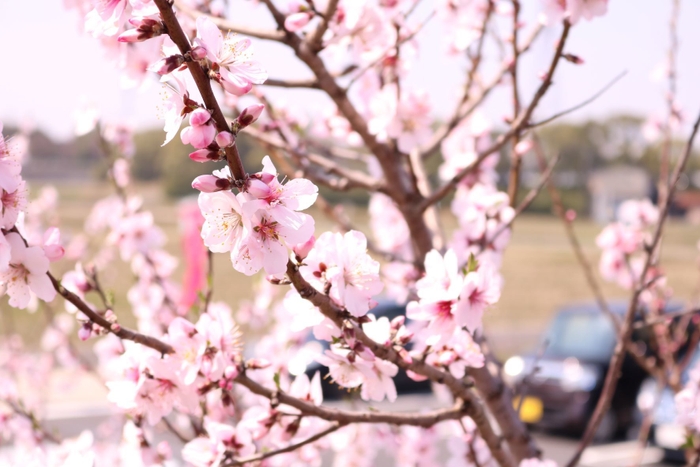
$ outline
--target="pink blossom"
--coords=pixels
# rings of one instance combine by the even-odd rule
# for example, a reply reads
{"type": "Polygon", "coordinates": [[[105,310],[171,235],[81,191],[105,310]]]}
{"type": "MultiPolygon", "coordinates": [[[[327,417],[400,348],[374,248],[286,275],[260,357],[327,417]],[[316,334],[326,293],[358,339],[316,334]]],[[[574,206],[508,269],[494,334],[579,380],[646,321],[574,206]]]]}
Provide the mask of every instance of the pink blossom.
{"type": "Polygon", "coordinates": [[[204,218],[201,235],[205,245],[213,252],[226,252],[238,249],[241,242],[248,234],[249,229],[244,222],[241,205],[236,195],[228,191],[220,191],[215,193],[200,193],[198,200],[199,207],[204,218]]]}
{"type": "Polygon", "coordinates": [[[267,78],[267,72],[261,68],[259,63],[250,59],[250,52],[246,52],[250,45],[250,39],[238,39],[229,34],[224,38],[219,29],[209,18],[204,15],[196,19],[197,33],[196,44],[206,49],[208,60],[218,65],[218,80],[226,91],[238,96],[245,94],[251,90],[253,84],[262,84],[267,78]]]}
{"type": "Polygon", "coordinates": [[[181,139],[184,144],[189,144],[198,149],[205,148],[213,142],[217,132],[216,127],[210,115],[206,110],[199,108],[190,114],[190,126],[183,129],[181,133],[181,139]]]}
{"type": "Polygon", "coordinates": [[[0,282],[4,284],[10,297],[9,304],[14,307],[22,309],[26,308],[30,300],[32,291],[39,299],[49,302],[54,299],[56,292],[47,274],[49,265],[49,261],[40,247],[27,247],[20,235],[13,231],[4,236],[11,249],[11,254],[8,268],[0,272],[0,282]]]}
{"type": "Polygon", "coordinates": [[[334,382],[345,388],[354,388],[360,386],[365,380],[365,372],[369,372],[368,366],[367,362],[359,359],[351,362],[347,357],[350,351],[346,349],[341,349],[334,347],[330,350],[326,350],[324,354],[317,357],[316,361],[328,367],[330,376],[334,382]]]}
{"type": "MultiPolygon", "coordinates": [[[[27,190],[25,181],[21,180],[17,185],[15,191],[9,192],[4,189],[0,188],[0,202],[1,206],[0,215],[0,226],[5,229],[10,229],[17,221],[20,212],[26,211],[27,205],[27,190]]],[[[2,170],[1,165],[0,170],[2,170]]]]}
{"type": "Polygon", "coordinates": [[[307,12],[298,12],[289,15],[285,18],[284,25],[285,29],[290,32],[296,32],[300,30],[309,23],[311,18],[311,14],[307,12]]]}
{"type": "Polygon", "coordinates": [[[21,158],[19,153],[11,148],[10,142],[3,137],[2,132],[3,127],[0,121],[0,189],[8,193],[13,193],[17,191],[21,181],[20,175],[21,169],[21,158]]]}
{"type": "Polygon", "coordinates": [[[644,228],[652,226],[657,223],[659,216],[658,208],[647,198],[642,200],[628,200],[623,202],[619,207],[617,213],[618,219],[624,224],[639,228],[644,228]]]}
{"type": "Polygon", "coordinates": [[[59,260],[65,255],[65,251],[61,243],[61,234],[59,229],[55,227],[48,228],[43,236],[43,243],[42,248],[46,257],[52,262],[59,260]]]}
{"type": "Polygon", "coordinates": [[[121,219],[114,227],[107,238],[110,243],[115,244],[119,247],[122,259],[126,261],[131,259],[135,253],[140,253],[144,254],[155,248],[158,248],[165,243],[165,236],[161,229],[154,225],[152,213],[145,211],[139,213],[133,214],[121,219]]]}
{"type": "Polygon", "coordinates": [[[582,17],[590,21],[595,17],[605,15],[607,11],[608,0],[542,0],[543,4],[543,11],[540,16],[540,20],[543,24],[548,25],[562,21],[564,18],[568,18],[572,25],[577,23],[582,17]]]}
{"type": "Polygon", "coordinates": [[[239,129],[242,129],[248,126],[257,121],[265,107],[263,104],[253,104],[253,105],[246,107],[239,115],[236,120],[239,129]]]}
{"type": "Polygon", "coordinates": [[[356,231],[351,231],[344,234],[326,232],[317,239],[314,249],[310,252],[300,270],[304,278],[319,290],[329,289],[328,294],[335,302],[344,307],[354,316],[359,317],[365,315],[370,308],[372,297],[381,292],[383,285],[379,277],[379,263],[371,258],[367,253],[367,242],[363,233],[356,231]]]}
{"type": "Polygon", "coordinates": [[[163,85],[162,97],[164,108],[159,109],[162,117],[165,120],[164,129],[166,136],[163,146],[172,140],[180,129],[184,117],[190,109],[187,104],[189,101],[189,92],[187,91],[185,81],[177,71],[168,75],[169,82],[163,85]]]}
{"type": "MultiPolygon", "coordinates": [[[[240,246],[239,251],[232,251],[232,259],[235,270],[251,276],[264,268],[267,274],[283,274],[286,270],[286,266],[289,259],[289,251],[294,245],[305,242],[314,234],[314,219],[310,216],[287,210],[289,215],[280,221],[276,215],[280,210],[270,210],[269,214],[259,209],[250,219],[250,234],[240,246]]],[[[242,208],[246,209],[247,202],[242,208]]]]}
{"type": "Polygon", "coordinates": [[[496,303],[500,297],[500,290],[501,286],[500,281],[496,274],[489,269],[483,267],[476,271],[470,272],[464,277],[464,285],[460,293],[460,298],[455,311],[455,320],[461,326],[466,326],[471,333],[481,328],[483,314],[487,307],[496,303]]]}
{"type": "Polygon", "coordinates": [[[245,457],[255,453],[256,449],[250,432],[246,429],[239,425],[235,427],[213,421],[210,417],[205,417],[204,428],[209,438],[198,437],[186,444],[182,451],[183,459],[196,467],[210,467],[216,465],[221,465],[226,459],[229,452],[235,458],[245,457]]]}
{"type": "Polygon", "coordinates": [[[318,195],[318,187],[308,180],[303,178],[295,178],[283,185],[277,180],[278,173],[269,156],[264,156],[263,161],[263,171],[253,175],[253,182],[262,181],[268,185],[269,190],[258,190],[257,194],[265,196],[259,199],[251,193],[246,196],[245,211],[250,214],[259,209],[266,209],[279,222],[285,223],[287,217],[292,217],[296,215],[289,211],[301,211],[310,207],[315,201],[318,195]]]}

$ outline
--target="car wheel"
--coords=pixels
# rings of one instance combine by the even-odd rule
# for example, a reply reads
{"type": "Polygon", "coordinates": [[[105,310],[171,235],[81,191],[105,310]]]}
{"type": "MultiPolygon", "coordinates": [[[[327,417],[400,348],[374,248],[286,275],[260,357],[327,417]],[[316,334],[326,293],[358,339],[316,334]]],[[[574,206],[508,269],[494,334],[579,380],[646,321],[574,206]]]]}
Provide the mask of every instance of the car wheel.
{"type": "Polygon", "coordinates": [[[594,436],[594,442],[598,443],[602,443],[611,441],[614,437],[617,431],[618,425],[617,416],[613,410],[608,410],[602,419],[594,436]]]}

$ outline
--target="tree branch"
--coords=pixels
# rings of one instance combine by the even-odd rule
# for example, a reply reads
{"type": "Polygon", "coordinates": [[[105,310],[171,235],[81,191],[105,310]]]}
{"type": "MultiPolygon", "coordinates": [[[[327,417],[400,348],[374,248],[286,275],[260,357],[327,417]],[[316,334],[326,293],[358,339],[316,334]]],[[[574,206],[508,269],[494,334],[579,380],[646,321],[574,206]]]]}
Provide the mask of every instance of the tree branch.
{"type": "MultiPolygon", "coordinates": [[[[382,346],[367,336],[360,327],[353,324],[356,339],[370,349],[375,356],[393,363],[399,367],[422,375],[440,384],[444,384],[451,390],[455,397],[464,400],[466,413],[475,421],[481,435],[495,458],[501,466],[513,466],[517,463],[509,451],[505,449],[500,437],[493,430],[482,405],[474,395],[464,381],[455,377],[450,373],[439,369],[427,364],[423,361],[415,359],[410,363],[406,361],[392,348],[382,346]]],[[[313,304],[318,307],[322,314],[332,320],[339,328],[351,322],[346,318],[350,316],[346,311],[339,307],[326,295],[321,294],[315,289],[301,276],[296,265],[290,261],[287,267],[287,275],[301,297],[308,300],[313,304]]],[[[514,413],[511,401],[509,410],[514,413]]]]}
{"type": "Polygon", "coordinates": [[[531,115],[551,85],[554,72],[562,56],[565,43],[569,33],[571,26],[569,22],[565,20],[563,31],[546,76],[543,82],[537,90],[529,105],[519,116],[513,123],[508,131],[500,136],[495,143],[485,150],[480,152],[475,160],[446,183],[422,203],[421,208],[423,210],[436,203],[449,194],[461,181],[465,177],[470,173],[487,157],[504,146],[507,141],[514,135],[521,131],[527,124],[531,115]]]}
{"type": "Polygon", "coordinates": [[[286,446],[286,447],[253,455],[245,458],[235,459],[231,462],[224,463],[222,467],[230,467],[248,464],[254,462],[258,462],[271,457],[281,454],[294,451],[305,445],[312,443],[324,437],[329,434],[334,432],[346,425],[336,422],[331,424],[328,428],[308,438],[297,443],[286,446]]]}
{"type": "Polygon", "coordinates": [[[199,16],[208,16],[214,24],[216,24],[221,30],[230,31],[265,40],[278,41],[278,42],[283,40],[285,36],[284,32],[273,30],[265,30],[233,23],[225,19],[220,18],[208,15],[190,7],[184,2],[180,0],[174,0],[174,3],[178,10],[196,20],[199,16]]]}
{"type": "MultiPolygon", "coordinates": [[[[211,112],[219,132],[231,130],[213,92],[210,80],[202,66],[196,61],[191,60],[186,62],[188,68],[199,90],[205,105],[211,112]]],[[[189,40],[182,29],[168,0],[154,0],[170,37],[177,46],[182,54],[185,55],[192,49],[189,40]]],[[[246,175],[236,144],[225,148],[227,163],[235,180],[244,180],[246,175]]]]}
{"type": "Polygon", "coordinates": [[[92,322],[123,339],[132,341],[151,348],[163,354],[168,354],[173,352],[173,348],[168,344],[153,337],[136,332],[115,323],[112,323],[93,310],[78,296],[61,285],[61,284],[49,271],[48,275],[56,291],[66,300],[73,304],[77,308],[92,322]]]}
{"type": "Polygon", "coordinates": [[[289,395],[282,391],[270,389],[242,374],[235,378],[236,383],[242,385],[255,394],[268,398],[275,404],[282,404],[291,406],[301,411],[302,415],[314,416],[324,420],[337,422],[341,424],[360,423],[384,423],[396,425],[406,425],[426,427],[432,426],[442,421],[461,418],[467,415],[466,405],[461,401],[452,408],[419,413],[397,413],[377,411],[349,411],[315,405],[310,402],[299,399],[289,395]]]}
{"type": "Polygon", "coordinates": [[[677,183],[691,153],[693,144],[700,125],[700,113],[694,124],[689,138],[680,159],[677,163],[670,181],[669,191],[661,210],[658,223],[654,233],[652,241],[648,250],[646,261],[640,275],[641,283],[635,289],[625,316],[613,356],[611,358],[609,369],[604,384],[602,393],[594,412],[588,424],[582,440],[577,450],[568,463],[566,467],[574,467],[578,462],[583,451],[591,442],[605,412],[609,409],[609,405],[616,388],[620,375],[625,347],[631,336],[633,327],[632,323],[637,307],[640,296],[644,290],[643,280],[652,264],[655,250],[661,239],[665,223],[667,219],[671,200],[677,188],[677,183]]]}

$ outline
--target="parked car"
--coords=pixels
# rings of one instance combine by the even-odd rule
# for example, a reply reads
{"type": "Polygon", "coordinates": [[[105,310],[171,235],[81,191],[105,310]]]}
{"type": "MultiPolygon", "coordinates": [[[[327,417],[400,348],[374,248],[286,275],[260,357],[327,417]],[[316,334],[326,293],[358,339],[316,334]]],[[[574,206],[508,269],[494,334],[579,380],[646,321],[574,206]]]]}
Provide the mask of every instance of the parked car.
{"type": "MultiPolygon", "coordinates": [[[[322,387],[324,400],[334,400],[352,397],[359,397],[359,391],[349,391],[345,388],[339,386],[332,381],[328,374],[328,368],[316,362],[314,362],[307,366],[306,374],[311,378],[318,370],[321,374],[322,387]]],[[[393,379],[399,396],[407,394],[429,393],[432,391],[430,381],[424,381],[418,382],[408,377],[404,370],[400,369],[393,379]]],[[[397,303],[389,300],[380,300],[377,306],[369,311],[378,318],[385,317],[391,320],[399,316],[406,314],[406,305],[397,303]]],[[[326,341],[319,341],[324,350],[328,349],[330,343],[326,341]]],[[[410,326],[410,320],[406,318],[406,324],[410,326]]],[[[313,335],[310,335],[309,339],[314,339],[313,335]]],[[[410,350],[410,343],[407,349],[410,350]]]]}
{"type": "MultiPolygon", "coordinates": [[[[539,351],[511,357],[504,364],[504,377],[519,397],[513,404],[520,407],[520,417],[525,422],[545,429],[580,434],[585,428],[601,395],[603,384],[616,343],[615,328],[611,321],[600,309],[596,303],[568,306],[557,313],[546,334],[539,351]]],[[[617,388],[612,400],[611,407],[603,419],[596,435],[597,441],[608,440],[625,434],[634,424],[637,419],[636,398],[646,374],[630,356],[626,354],[617,388]]],[[[644,346],[648,345],[648,329],[642,328],[634,331],[632,338],[644,346]]],[[[609,303],[610,311],[621,317],[626,313],[628,303],[624,302],[609,303]]],[[[672,304],[666,311],[676,310],[681,308],[672,304]]]]}
{"type": "MultiPolygon", "coordinates": [[[[663,449],[664,453],[664,459],[681,463],[685,462],[685,452],[683,447],[686,443],[686,429],[678,423],[673,390],[667,387],[657,396],[657,383],[655,379],[649,377],[643,383],[637,398],[637,403],[640,413],[646,413],[651,407],[653,410],[648,442],[663,449]]],[[[696,348],[690,362],[681,375],[681,382],[684,386],[689,378],[689,373],[700,361],[700,348],[696,348]]]]}

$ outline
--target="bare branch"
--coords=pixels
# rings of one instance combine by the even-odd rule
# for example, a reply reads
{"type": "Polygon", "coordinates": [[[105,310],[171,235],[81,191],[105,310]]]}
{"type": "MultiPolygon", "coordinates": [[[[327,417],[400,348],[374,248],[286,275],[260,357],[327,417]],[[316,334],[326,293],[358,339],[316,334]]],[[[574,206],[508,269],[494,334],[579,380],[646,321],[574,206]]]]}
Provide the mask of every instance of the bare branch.
{"type": "Polygon", "coordinates": [[[153,337],[142,334],[123,327],[115,323],[112,323],[93,310],[78,296],[61,285],[61,284],[51,273],[47,273],[56,291],[65,299],[75,306],[91,321],[108,331],[123,339],[132,341],[151,348],[163,354],[168,354],[173,352],[173,348],[168,344],[153,337]]]}
{"type": "Polygon", "coordinates": [[[222,30],[234,32],[261,39],[275,41],[282,41],[285,36],[284,32],[273,30],[266,30],[233,23],[225,19],[220,18],[208,15],[190,7],[186,3],[181,0],[174,0],[174,3],[178,10],[196,20],[199,16],[208,16],[210,20],[222,30]]]}
{"type": "MultiPolygon", "coordinates": [[[[472,113],[488,96],[501,82],[503,78],[508,72],[510,68],[510,62],[505,61],[489,83],[475,96],[465,95],[460,104],[456,107],[452,116],[440,127],[433,134],[433,138],[421,150],[421,157],[426,158],[435,153],[440,146],[442,142],[461,121],[472,113]]],[[[543,28],[542,25],[538,25],[527,39],[520,49],[520,54],[525,53],[530,47],[543,28]]]]}
{"type": "Polygon", "coordinates": [[[318,83],[315,79],[295,80],[284,80],[280,79],[268,78],[263,85],[268,86],[290,88],[302,88],[321,89],[318,83]]]}
{"type": "Polygon", "coordinates": [[[554,169],[559,159],[559,154],[558,154],[551,158],[546,168],[542,174],[537,185],[530,190],[530,191],[517,207],[513,216],[509,221],[501,226],[488,241],[487,244],[492,243],[497,239],[499,235],[510,227],[518,216],[533,202],[544,186],[550,179],[554,169]]]}
{"type": "Polygon", "coordinates": [[[627,70],[624,70],[597,92],[589,98],[578,104],[568,109],[559,112],[543,120],[526,125],[526,128],[529,129],[542,126],[561,117],[580,109],[591,103],[601,96],[606,92],[615,84],[627,74],[627,70]]]}
{"type": "Polygon", "coordinates": [[[462,179],[470,173],[487,157],[504,146],[509,139],[523,129],[528,122],[530,117],[542,98],[546,93],[552,83],[553,75],[562,56],[564,47],[571,27],[569,21],[564,21],[564,27],[557,47],[544,80],[535,93],[529,105],[519,116],[513,123],[508,131],[500,136],[490,147],[479,153],[474,161],[462,170],[449,181],[439,188],[435,193],[425,200],[421,206],[423,210],[436,203],[446,196],[459,184],[462,179]]]}
{"type": "Polygon", "coordinates": [[[337,422],[331,424],[328,428],[304,440],[286,447],[265,452],[254,455],[244,458],[236,459],[231,462],[223,464],[223,467],[229,467],[243,465],[254,462],[257,462],[281,454],[294,451],[305,445],[312,443],[320,439],[344,426],[345,425],[337,422]]]}
{"type": "MultiPolygon", "coordinates": [[[[579,447],[567,465],[567,467],[574,467],[578,462],[583,451],[591,442],[604,414],[608,409],[620,375],[625,347],[631,336],[633,327],[632,323],[640,296],[645,289],[643,284],[636,287],[627,310],[613,355],[610,362],[610,368],[606,376],[601,396],[597,404],[594,412],[589,422],[579,447]]],[[[653,262],[654,253],[662,237],[663,229],[669,213],[670,202],[677,188],[678,181],[689,158],[696,135],[700,126],[700,113],[694,124],[689,138],[680,159],[676,165],[672,176],[667,198],[661,208],[658,223],[653,236],[644,266],[639,277],[644,278],[653,262]]]]}

